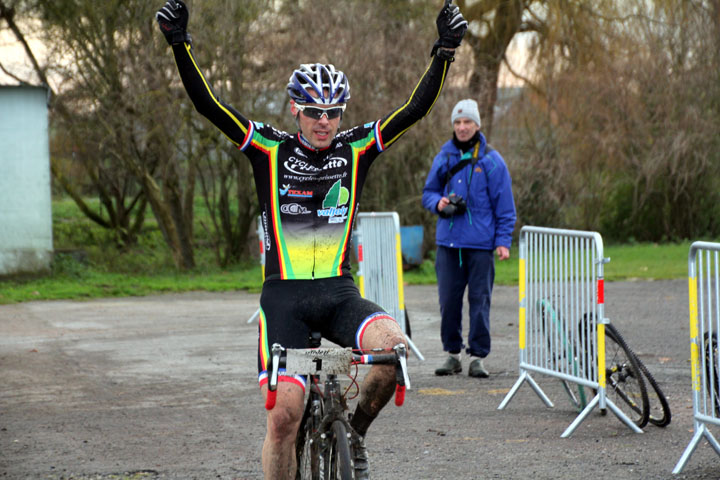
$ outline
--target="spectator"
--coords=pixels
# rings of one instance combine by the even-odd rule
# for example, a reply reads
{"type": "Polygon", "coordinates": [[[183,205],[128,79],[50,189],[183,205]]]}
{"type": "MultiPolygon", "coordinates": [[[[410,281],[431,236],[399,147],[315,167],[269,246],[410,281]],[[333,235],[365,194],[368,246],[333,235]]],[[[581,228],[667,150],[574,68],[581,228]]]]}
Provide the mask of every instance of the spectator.
{"type": "Polygon", "coordinates": [[[482,360],[491,352],[490,319],[491,297],[495,273],[493,251],[501,261],[509,258],[516,213],[512,192],[510,175],[502,156],[489,146],[480,130],[481,123],[477,102],[471,99],[464,99],[457,103],[452,112],[453,138],[445,143],[434,160],[423,191],[422,203],[425,208],[438,215],[436,238],[437,247],[436,268],[441,316],[441,337],[443,348],[449,355],[440,368],[435,370],[435,375],[451,375],[462,371],[461,352],[464,347],[470,356],[468,375],[483,378],[490,376],[482,360]],[[468,290],[470,324],[467,347],[463,344],[462,325],[463,299],[466,286],[468,290]]]}

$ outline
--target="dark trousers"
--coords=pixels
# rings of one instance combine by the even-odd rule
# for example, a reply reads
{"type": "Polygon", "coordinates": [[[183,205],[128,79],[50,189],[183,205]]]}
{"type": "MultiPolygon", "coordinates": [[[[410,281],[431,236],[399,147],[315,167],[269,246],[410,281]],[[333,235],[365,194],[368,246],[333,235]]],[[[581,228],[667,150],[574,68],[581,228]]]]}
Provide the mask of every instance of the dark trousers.
{"type": "Polygon", "coordinates": [[[493,250],[462,249],[437,246],[436,267],[441,315],[441,337],[444,351],[459,352],[464,348],[462,333],[462,317],[463,299],[466,286],[468,291],[470,326],[468,338],[467,353],[475,356],[486,357],[491,351],[490,317],[491,296],[495,273],[493,250]]]}

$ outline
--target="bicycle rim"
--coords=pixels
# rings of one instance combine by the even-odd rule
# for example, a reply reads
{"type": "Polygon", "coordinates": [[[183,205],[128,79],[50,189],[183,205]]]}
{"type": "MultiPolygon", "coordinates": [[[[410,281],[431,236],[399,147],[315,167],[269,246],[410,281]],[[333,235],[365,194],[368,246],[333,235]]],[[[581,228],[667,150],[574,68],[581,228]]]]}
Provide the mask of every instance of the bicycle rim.
{"type": "Polygon", "coordinates": [[[640,429],[648,424],[650,411],[647,390],[634,353],[630,349],[622,337],[612,324],[606,324],[606,374],[607,382],[606,393],[609,399],[629,417],[640,429]]]}
{"type": "Polygon", "coordinates": [[[332,424],[332,437],[325,457],[326,461],[326,480],[352,480],[354,471],[351,459],[349,441],[345,424],[339,420],[335,420],[332,424]]]}

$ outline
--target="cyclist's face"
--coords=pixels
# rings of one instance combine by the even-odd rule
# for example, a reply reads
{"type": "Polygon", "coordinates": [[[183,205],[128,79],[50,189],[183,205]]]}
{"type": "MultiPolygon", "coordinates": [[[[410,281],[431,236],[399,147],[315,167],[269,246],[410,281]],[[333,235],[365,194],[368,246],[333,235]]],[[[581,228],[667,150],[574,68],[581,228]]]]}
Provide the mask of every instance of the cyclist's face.
{"type": "Polygon", "coordinates": [[[304,113],[299,111],[293,106],[294,114],[296,115],[300,129],[303,135],[311,144],[315,148],[320,149],[328,147],[336,135],[339,128],[340,121],[340,117],[329,119],[327,115],[323,115],[318,120],[308,117],[304,113]]]}
{"type": "Polygon", "coordinates": [[[456,136],[459,141],[464,142],[470,140],[476,133],[480,128],[474,121],[467,118],[462,117],[455,120],[453,124],[453,128],[456,136]]]}
{"type": "MultiPolygon", "coordinates": [[[[310,143],[314,148],[321,149],[328,147],[336,135],[340,126],[341,116],[329,120],[328,115],[322,115],[320,119],[313,119],[297,109],[294,101],[291,100],[291,112],[297,120],[300,130],[303,135],[310,143]]],[[[313,96],[317,96],[314,92],[310,92],[313,96]]],[[[328,107],[333,107],[329,104],[328,107]]]]}

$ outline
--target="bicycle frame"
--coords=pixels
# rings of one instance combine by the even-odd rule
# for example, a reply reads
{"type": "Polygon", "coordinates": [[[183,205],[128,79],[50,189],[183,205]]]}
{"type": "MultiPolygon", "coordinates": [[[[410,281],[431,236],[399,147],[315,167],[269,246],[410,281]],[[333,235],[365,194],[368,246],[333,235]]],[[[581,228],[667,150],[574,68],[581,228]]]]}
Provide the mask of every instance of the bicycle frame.
{"type": "Polygon", "coordinates": [[[330,374],[325,379],[323,392],[319,383],[320,375],[311,375],[309,379],[310,387],[305,410],[297,436],[296,443],[296,455],[298,462],[298,478],[302,478],[302,472],[309,468],[312,478],[326,478],[326,469],[334,469],[334,463],[331,450],[332,437],[327,435],[335,422],[341,422],[346,432],[353,433],[345,414],[347,407],[345,400],[341,393],[341,387],[336,375],[330,374]],[[306,442],[309,442],[308,448],[306,452],[306,442]],[[308,467],[302,462],[309,462],[308,467]]]}

